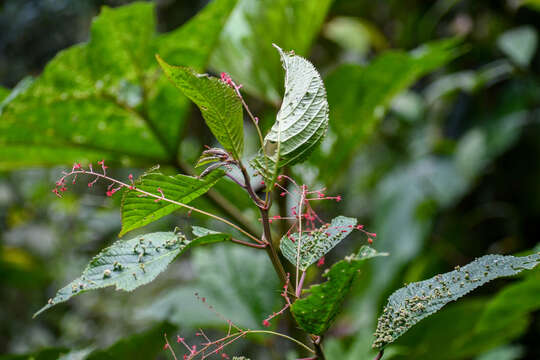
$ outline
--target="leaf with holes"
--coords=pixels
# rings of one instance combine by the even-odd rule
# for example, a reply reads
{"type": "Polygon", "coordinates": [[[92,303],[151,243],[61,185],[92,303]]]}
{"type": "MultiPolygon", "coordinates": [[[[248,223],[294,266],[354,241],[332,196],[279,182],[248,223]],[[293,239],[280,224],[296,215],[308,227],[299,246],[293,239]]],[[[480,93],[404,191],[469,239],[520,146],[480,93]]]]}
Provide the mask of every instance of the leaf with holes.
{"type": "Polygon", "coordinates": [[[156,57],[164,72],[171,82],[198,106],[207,125],[220,143],[236,159],[240,159],[243,153],[244,144],[243,135],[243,121],[242,104],[234,89],[219,79],[205,74],[198,74],[191,68],[179,66],[171,66],[158,56],[156,57]]]}
{"type": "Polygon", "coordinates": [[[48,303],[34,315],[34,317],[53,306],[66,301],[72,297],[88,291],[115,285],[117,290],[131,291],[154,280],[177,256],[191,247],[228,240],[228,236],[201,236],[189,242],[183,234],[170,232],[158,232],[143,235],[127,240],[118,241],[94,257],[83,272],[82,276],[76,279],[58,291],[54,298],[50,299],[48,303]]]}
{"type": "Polygon", "coordinates": [[[332,220],[329,225],[325,225],[318,229],[309,233],[303,233],[299,242],[297,233],[293,233],[289,236],[284,236],[281,240],[280,245],[280,249],[284,257],[296,267],[297,263],[300,270],[305,271],[309,266],[322,257],[336,246],[340,242],[353,231],[357,221],[356,219],[343,216],[338,216],[332,220]],[[299,255],[300,259],[298,261],[298,247],[300,251],[299,255]]]}
{"type": "MultiPolygon", "coordinates": [[[[216,170],[204,178],[200,179],[190,176],[180,174],[173,176],[169,176],[156,172],[150,172],[140,177],[135,183],[136,188],[161,197],[158,187],[162,192],[164,197],[179,203],[187,204],[204,194],[211,188],[224,176],[224,172],[220,170],[216,170]]],[[[135,190],[128,190],[123,195],[121,211],[122,217],[122,229],[119,235],[122,236],[126,233],[137,228],[144,226],[165,216],[182,207],[182,206],[154,198],[149,196],[145,196],[135,190]]]]}
{"type": "Polygon", "coordinates": [[[495,255],[486,255],[462,267],[450,272],[438,275],[430,279],[419,282],[412,283],[407,286],[396,291],[390,296],[382,314],[379,318],[373,348],[382,348],[394,341],[421,320],[435,313],[448,303],[461,297],[480,286],[496,278],[515,275],[523,270],[532,269],[540,263],[540,253],[522,257],[495,255]]]}
{"type": "Polygon", "coordinates": [[[307,291],[309,295],[294,302],[291,308],[292,313],[300,326],[310,334],[321,335],[329,328],[333,321],[340,311],[344,300],[350,289],[354,279],[366,260],[380,256],[386,256],[386,253],[380,253],[373,249],[367,246],[362,246],[358,253],[347,257],[333,265],[328,272],[322,275],[328,279],[324,283],[311,286],[307,291]]]}
{"type": "Polygon", "coordinates": [[[314,66],[308,61],[292,52],[286,53],[276,46],[280,54],[285,72],[285,93],[283,101],[275,122],[264,141],[264,154],[260,154],[252,160],[252,165],[267,179],[267,190],[272,189],[280,168],[304,161],[324,136],[328,127],[328,116],[329,110],[323,81],[314,66]]]}

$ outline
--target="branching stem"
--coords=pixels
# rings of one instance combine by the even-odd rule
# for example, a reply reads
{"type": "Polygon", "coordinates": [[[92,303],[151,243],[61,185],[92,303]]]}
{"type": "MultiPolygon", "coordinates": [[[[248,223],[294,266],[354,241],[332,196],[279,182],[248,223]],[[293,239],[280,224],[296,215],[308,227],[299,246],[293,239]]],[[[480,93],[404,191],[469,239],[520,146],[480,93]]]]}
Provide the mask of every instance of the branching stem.
{"type": "Polygon", "coordinates": [[[80,170],[74,170],[64,175],[64,178],[73,175],[85,174],[98,177],[111,182],[118,185],[123,188],[130,189],[130,187],[132,191],[136,191],[140,193],[158,200],[168,202],[178,206],[186,208],[190,210],[207,216],[224,223],[228,225],[237,230],[251,239],[260,244],[263,244],[263,242],[253,235],[243,229],[239,226],[225,219],[213,214],[208,212],[180,202],[167,198],[161,194],[157,195],[127,184],[104,174],[98,173],[91,170],[89,171],[82,169],[80,170]]]}

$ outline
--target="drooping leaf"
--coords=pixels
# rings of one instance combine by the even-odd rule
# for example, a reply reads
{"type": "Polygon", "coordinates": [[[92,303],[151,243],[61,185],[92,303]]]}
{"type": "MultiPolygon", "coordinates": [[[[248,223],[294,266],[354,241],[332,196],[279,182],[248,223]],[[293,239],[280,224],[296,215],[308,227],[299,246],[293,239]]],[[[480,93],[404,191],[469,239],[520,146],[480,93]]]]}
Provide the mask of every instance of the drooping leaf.
{"type": "Polygon", "coordinates": [[[281,67],[279,59],[270,44],[275,43],[287,49],[294,49],[298,55],[307,56],[314,38],[318,33],[333,0],[306,1],[300,0],[240,0],[232,14],[220,38],[218,47],[214,52],[211,59],[211,66],[220,71],[228,72],[237,83],[241,83],[248,92],[273,104],[279,104],[282,92],[281,67]]]}
{"type": "Polygon", "coordinates": [[[0,125],[0,144],[3,149],[0,167],[54,164],[103,158],[134,161],[145,164],[158,162],[165,163],[176,156],[183,122],[190,103],[161,75],[153,54],[160,51],[176,59],[182,59],[182,64],[199,69],[204,67],[224,25],[237,0],[216,0],[181,28],[165,35],[158,35],[155,30],[154,9],[152,3],[137,3],[112,9],[104,7],[102,13],[92,24],[90,41],[64,50],[49,62],[42,74],[29,88],[7,104],[2,110],[0,125]],[[212,25],[206,21],[212,17],[212,25]]]}
{"type": "Polygon", "coordinates": [[[131,291],[154,280],[177,256],[192,247],[227,240],[227,236],[201,236],[189,242],[183,234],[170,232],[157,232],[138,236],[128,240],[120,240],[104,250],[94,257],[83,272],[81,276],[58,291],[54,298],[50,299],[48,303],[34,315],[34,317],[53,306],[66,301],[72,297],[91,290],[112,286],[117,290],[131,291]]]}
{"type": "Polygon", "coordinates": [[[312,264],[318,260],[331,250],[340,242],[352,232],[357,222],[356,218],[351,218],[343,216],[338,216],[332,220],[328,226],[324,226],[310,233],[303,233],[300,240],[297,233],[292,234],[294,241],[286,235],[282,238],[280,244],[280,249],[284,257],[295,266],[298,264],[299,269],[304,271],[312,264]],[[300,260],[297,259],[298,251],[300,247],[300,260]]]}
{"type": "MultiPolygon", "coordinates": [[[[156,195],[161,197],[158,187],[166,198],[183,204],[187,204],[204,194],[223,177],[224,172],[220,170],[216,170],[207,176],[201,179],[194,177],[180,174],[173,176],[169,176],[156,172],[152,172],[142,175],[135,183],[135,187],[139,189],[156,195]]],[[[134,190],[127,190],[123,195],[121,211],[122,215],[122,229],[119,236],[121,236],[130,231],[148,224],[161,218],[182,207],[162,200],[158,201],[153,197],[143,196],[138,192],[134,190]]]]}
{"type": "Polygon", "coordinates": [[[224,82],[217,78],[208,76],[205,74],[198,74],[192,69],[188,67],[168,65],[164,60],[157,56],[158,61],[165,74],[173,84],[198,106],[207,125],[224,148],[232,154],[235,159],[240,159],[243,153],[244,143],[242,105],[239,98],[233,89],[224,82]]]}
{"type": "Polygon", "coordinates": [[[193,327],[208,326],[226,328],[228,323],[207,308],[209,304],[219,313],[239,326],[247,328],[256,328],[261,326],[261,321],[270,314],[281,306],[279,297],[275,296],[279,289],[279,280],[265,254],[245,247],[229,246],[225,245],[197,249],[192,255],[193,272],[196,276],[193,282],[188,284],[183,284],[173,289],[168,289],[155,296],[155,302],[151,305],[140,308],[138,312],[141,321],[166,320],[183,327],[193,327]],[[195,293],[205,298],[205,303],[197,299],[195,293]]]}
{"type": "Polygon", "coordinates": [[[515,275],[523,270],[532,269],[540,262],[540,253],[522,257],[495,255],[487,255],[451,272],[440,274],[430,279],[410,284],[396,291],[389,297],[387,305],[378,321],[377,329],[375,335],[374,348],[382,348],[396,339],[421,320],[440,310],[444,305],[461,297],[478,287],[496,278],[515,275]]]}
{"type": "Polygon", "coordinates": [[[308,61],[292,52],[286,53],[276,46],[280,54],[285,72],[285,95],[280,109],[277,115],[276,121],[266,136],[264,142],[264,152],[253,159],[252,164],[267,180],[267,189],[272,189],[280,168],[304,161],[324,136],[328,127],[328,104],[323,81],[314,66],[308,61]]]}
{"type": "Polygon", "coordinates": [[[373,132],[378,121],[382,118],[385,109],[393,98],[400,92],[413,84],[422,76],[440,67],[460,55],[464,51],[456,39],[447,39],[426,44],[408,53],[401,51],[388,51],[379,56],[367,66],[349,65],[342,65],[328,75],[325,79],[331,111],[329,142],[323,152],[319,150],[313,158],[313,163],[324,163],[327,181],[331,180],[335,182],[337,174],[346,169],[350,160],[354,157],[355,152],[373,132]]]}
{"type": "Polygon", "coordinates": [[[386,256],[386,253],[379,253],[375,250],[367,246],[362,246],[358,253],[347,257],[333,265],[328,272],[322,275],[328,279],[324,283],[312,286],[308,289],[309,295],[294,302],[291,308],[292,313],[300,326],[310,334],[321,335],[328,329],[341,310],[343,302],[350,289],[354,279],[362,266],[366,260],[379,256],[386,256]]]}

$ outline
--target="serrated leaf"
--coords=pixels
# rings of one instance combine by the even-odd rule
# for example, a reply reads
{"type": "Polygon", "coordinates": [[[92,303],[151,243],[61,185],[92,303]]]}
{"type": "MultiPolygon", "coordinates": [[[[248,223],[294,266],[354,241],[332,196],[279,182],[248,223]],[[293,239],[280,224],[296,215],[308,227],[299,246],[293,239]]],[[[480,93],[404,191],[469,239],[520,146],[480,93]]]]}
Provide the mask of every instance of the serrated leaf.
{"type": "Polygon", "coordinates": [[[304,271],[312,264],[318,260],[331,250],[348,235],[352,232],[357,222],[356,218],[351,218],[343,216],[338,216],[332,220],[329,226],[324,226],[310,233],[303,233],[299,243],[297,233],[292,234],[294,241],[287,236],[282,237],[280,244],[280,249],[284,257],[295,266],[298,264],[299,269],[304,271]],[[298,251],[300,245],[300,260],[297,259],[298,251]]]}
{"type": "MultiPolygon", "coordinates": [[[[169,176],[156,172],[152,172],[142,175],[135,183],[135,187],[141,190],[160,196],[162,196],[157,189],[160,188],[166,198],[180,203],[187,204],[204,194],[211,188],[224,176],[224,171],[218,170],[201,179],[181,174],[173,176],[169,176]]],[[[162,200],[156,202],[155,198],[144,196],[140,197],[141,193],[134,190],[127,190],[123,196],[121,209],[122,221],[122,227],[119,237],[130,231],[148,224],[165,216],[182,207],[162,200]]]]}
{"type": "Polygon", "coordinates": [[[239,98],[233,89],[228,85],[219,79],[202,74],[197,74],[193,69],[186,67],[169,65],[164,60],[157,56],[158,61],[165,74],[173,84],[198,106],[207,125],[220,143],[236,159],[240,159],[243,153],[244,143],[242,105],[239,98]]]}
{"type": "Polygon", "coordinates": [[[327,273],[322,275],[328,279],[324,283],[311,286],[308,290],[309,294],[307,297],[299,299],[293,303],[291,310],[296,320],[300,326],[310,334],[321,335],[328,329],[338,314],[341,310],[343,302],[350,289],[354,279],[360,269],[366,260],[380,256],[386,256],[386,253],[379,253],[375,250],[367,246],[362,246],[358,253],[347,257],[333,265],[327,273]]]}
{"type": "Polygon", "coordinates": [[[224,234],[214,234],[207,236],[201,236],[190,241],[182,234],[175,232],[155,232],[157,233],[144,234],[128,240],[120,240],[104,250],[94,257],[83,272],[82,276],[76,279],[58,291],[56,295],[44,307],[34,314],[34,317],[53,306],[66,301],[72,297],[91,290],[112,286],[117,290],[131,291],[154,280],[176,257],[190,248],[196,246],[225,241],[231,237],[224,234]]]}
{"type": "Polygon", "coordinates": [[[200,69],[204,67],[224,25],[237,0],[216,0],[180,28],[168,34],[158,34],[155,29],[154,4],[141,2],[111,9],[106,7],[92,23],[90,42],[76,45],[59,53],[47,65],[42,74],[27,90],[3,108],[0,123],[0,143],[3,149],[0,168],[9,168],[13,166],[42,165],[90,161],[102,158],[146,164],[158,162],[165,163],[176,157],[183,123],[189,109],[189,100],[178,94],[174,86],[159,74],[159,67],[153,56],[158,51],[175,59],[182,60],[182,64],[200,69]]]}
{"type": "Polygon", "coordinates": [[[438,275],[430,279],[419,282],[412,283],[407,286],[396,291],[389,297],[387,305],[378,321],[377,329],[375,335],[374,348],[382,348],[392,342],[421,320],[440,310],[444,305],[461,297],[478,287],[496,278],[515,275],[523,270],[534,268],[540,261],[540,253],[522,257],[495,255],[486,255],[462,267],[450,272],[438,275]]]}
{"type": "Polygon", "coordinates": [[[308,61],[292,52],[286,53],[276,46],[280,54],[285,72],[285,95],[280,109],[276,117],[276,121],[264,139],[264,153],[253,159],[252,164],[267,180],[267,189],[272,189],[280,168],[298,163],[306,159],[323,137],[328,127],[328,104],[323,81],[314,66],[308,61]]]}

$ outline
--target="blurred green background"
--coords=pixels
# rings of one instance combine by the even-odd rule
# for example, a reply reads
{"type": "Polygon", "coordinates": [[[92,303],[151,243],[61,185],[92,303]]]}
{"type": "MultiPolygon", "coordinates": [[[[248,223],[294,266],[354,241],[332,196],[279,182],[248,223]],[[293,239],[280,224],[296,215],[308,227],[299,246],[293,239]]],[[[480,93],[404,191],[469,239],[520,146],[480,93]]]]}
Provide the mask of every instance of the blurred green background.
{"type": "MultiPolygon", "coordinates": [[[[539,1],[498,1],[218,0],[205,16],[184,25],[206,6],[207,1],[160,0],[118,22],[115,16],[90,25],[104,4],[115,8],[131,1],[5,0],[0,4],[0,355],[0,359],[120,359],[170,358],[163,348],[163,332],[192,338],[199,325],[218,335],[226,325],[192,295],[197,290],[223,315],[241,325],[257,329],[266,315],[280,308],[277,281],[264,254],[229,246],[200,249],[177,261],[153,283],[128,294],[107,289],[77,297],[33,320],[32,316],[58,288],[78,276],[92,256],[116,239],[120,228],[119,198],[105,198],[103,187],[90,190],[78,184],[61,201],[50,192],[58,175],[74,161],[95,162],[105,157],[115,175],[123,178],[159,163],[166,172],[188,172],[205,144],[215,144],[198,111],[156,72],[155,51],[171,63],[184,63],[215,74],[225,70],[244,86],[248,102],[267,130],[274,120],[282,92],[283,72],[272,42],[309,58],[322,73],[328,92],[331,126],[326,138],[310,160],[287,171],[310,186],[328,186],[328,192],[342,195],[344,202],[321,205],[320,212],[327,218],[341,214],[356,217],[378,236],[373,246],[392,255],[374,262],[358,280],[353,293],[324,343],[328,359],[372,359],[371,343],[377,317],[387,296],[405,282],[417,281],[454,268],[487,253],[516,254],[536,247],[540,236],[540,58],[538,54],[539,1]],[[150,123],[142,124],[106,104],[91,100],[101,93],[79,79],[89,67],[118,105],[149,113],[150,123]],[[71,52],[42,70],[60,51],[90,39],[88,59],[71,52]],[[121,54],[132,52],[154,78],[139,79],[121,54]],[[160,34],[155,46],[143,32],[152,28],[160,34]]],[[[489,360],[540,359],[540,270],[516,278],[495,281],[424,321],[388,348],[384,359],[466,359],[489,360]]],[[[246,196],[221,182],[222,197],[198,199],[197,204],[235,219],[242,217],[256,226],[256,213],[246,196]],[[237,217],[223,209],[234,205],[237,217]]],[[[274,339],[255,337],[236,343],[229,353],[258,359],[295,359],[297,349],[274,339]]],[[[193,222],[219,229],[220,225],[180,211],[142,230],[167,230],[193,222]]],[[[359,247],[362,237],[350,237],[326,259],[331,264],[359,247]]],[[[246,121],[247,153],[255,154],[257,140],[253,129],[246,121]]],[[[314,271],[307,276],[315,282],[319,275],[314,271]]],[[[276,211],[283,210],[287,204],[277,204],[276,211]]]]}

